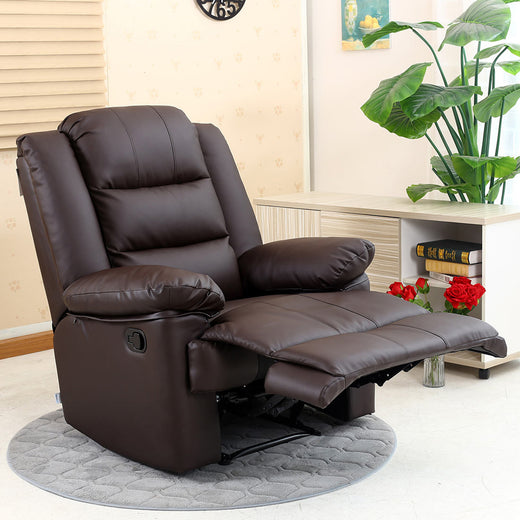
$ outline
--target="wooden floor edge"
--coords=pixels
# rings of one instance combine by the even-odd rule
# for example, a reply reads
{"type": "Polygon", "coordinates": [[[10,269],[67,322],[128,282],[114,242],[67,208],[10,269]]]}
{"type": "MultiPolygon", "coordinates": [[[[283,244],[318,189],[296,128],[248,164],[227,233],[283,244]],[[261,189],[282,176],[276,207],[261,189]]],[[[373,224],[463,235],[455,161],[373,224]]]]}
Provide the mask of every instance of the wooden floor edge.
{"type": "Polygon", "coordinates": [[[49,331],[0,340],[0,359],[18,356],[46,350],[53,348],[53,333],[49,331]]]}

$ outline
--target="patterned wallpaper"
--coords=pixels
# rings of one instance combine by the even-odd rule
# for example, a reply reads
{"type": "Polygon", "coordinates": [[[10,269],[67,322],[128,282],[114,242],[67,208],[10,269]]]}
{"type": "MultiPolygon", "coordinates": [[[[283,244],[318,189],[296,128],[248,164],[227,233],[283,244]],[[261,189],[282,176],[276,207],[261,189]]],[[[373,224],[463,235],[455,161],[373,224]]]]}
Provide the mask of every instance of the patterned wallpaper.
{"type": "Polygon", "coordinates": [[[23,199],[20,197],[16,173],[16,153],[13,149],[0,152],[0,177],[1,181],[0,206],[0,330],[23,325],[48,321],[50,317],[30,232],[23,199]]]}
{"type": "MultiPolygon", "coordinates": [[[[304,152],[303,119],[301,0],[248,0],[240,13],[233,19],[223,22],[214,21],[204,15],[193,0],[141,0],[135,3],[124,0],[105,0],[105,30],[107,57],[109,103],[113,105],[146,104],[169,104],[183,109],[192,121],[211,122],[219,126],[227,139],[250,197],[299,191],[303,189],[303,162],[304,152]]],[[[12,151],[0,152],[0,175],[2,189],[0,193],[0,330],[50,320],[23,202],[19,196],[15,170],[16,153],[12,151]]]]}
{"type": "Polygon", "coordinates": [[[230,146],[250,196],[298,191],[303,188],[302,85],[301,0],[248,0],[239,14],[231,20],[220,22],[210,19],[200,11],[194,0],[146,0],[129,4],[124,0],[107,0],[106,33],[108,54],[109,102],[113,105],[142,104],[170,104],[183,109],[192,121],[214,123],[222,130],[230,146]]]}

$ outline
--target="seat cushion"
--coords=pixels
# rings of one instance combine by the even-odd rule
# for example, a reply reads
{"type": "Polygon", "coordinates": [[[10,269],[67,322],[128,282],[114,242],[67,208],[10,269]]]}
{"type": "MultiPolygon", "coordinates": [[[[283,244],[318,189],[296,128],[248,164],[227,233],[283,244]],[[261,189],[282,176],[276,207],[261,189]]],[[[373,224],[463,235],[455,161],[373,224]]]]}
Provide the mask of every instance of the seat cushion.
{"type": "Polygon", "coordinates": [[[276,357],[276,353],[292,346],[314,340],[375,329],[404,318],[430,313],[422,308],[386,294],[366,291],[341,292],[306,293],[264,296],[227,302],[224,309],[212,322],[212,326],[204,334],[201,339],[238,345],[263,355],[276,357]]]}
{"type": "Polygon", "coordinates": [[[267,357],[276,362],[268,369],[265,381],[265,391],[303,400],[324,408],[340,393],[362,377],[400,367],[432,356],[461,350],[472,349],[502,357],[506,354],[505,343],[492,326],[478,319],[447,313],[430,313],[419,306],[383,293],[361,291],[321,293],[266,296],[229,302],[198,341],[213,342],[213,348],[217,345],[234,345],[267,357]]]}

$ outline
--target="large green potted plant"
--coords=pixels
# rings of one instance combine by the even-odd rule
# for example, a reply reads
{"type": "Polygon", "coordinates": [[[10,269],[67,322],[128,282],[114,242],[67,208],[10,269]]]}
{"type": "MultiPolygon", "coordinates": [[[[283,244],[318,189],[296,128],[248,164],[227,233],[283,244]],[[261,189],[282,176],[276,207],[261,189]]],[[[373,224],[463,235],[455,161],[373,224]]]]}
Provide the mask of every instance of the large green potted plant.
{"type": "Polygon", "coordinates": [[[520,70],[520,45],[505,42],[511,21],[511,11],[507,4],[520,0],[477,0],[447,27],[444,38],[437,52],[420,32],[444,28],[440,23],[429,21],[417,23],[392,22],[362,38],[365,48],[384,36],[407,30],[411,31],[424,42],[432,54],[443,84],[439,85],[424,82],[425,73],[433,62],[425,62],[412,65],[399,75],[383,80],[361,108],[368,118],[397,135],[411,139],[426,137],[437,153],[431,160],[432,168],[441,184],[415,184],[407,188],[408,197],[415,202],[431,191],[439,191],[448,195],[451,200],[488,203],[504,200],[506,181],[520,173],[520,157],[500,156],[500,139],[504,115],[515,105],[520,97],[520,84],[496,86],[495,81],[497,67],[515,76],[520,70]],[[438,55],[445,45],[459,46],[460,74],[450,82],[446,77],[438,55]],[[499,42],[484,48],[481,42],[499,42]],[[507,53],[509,60],[500,59],[507,53]]]}

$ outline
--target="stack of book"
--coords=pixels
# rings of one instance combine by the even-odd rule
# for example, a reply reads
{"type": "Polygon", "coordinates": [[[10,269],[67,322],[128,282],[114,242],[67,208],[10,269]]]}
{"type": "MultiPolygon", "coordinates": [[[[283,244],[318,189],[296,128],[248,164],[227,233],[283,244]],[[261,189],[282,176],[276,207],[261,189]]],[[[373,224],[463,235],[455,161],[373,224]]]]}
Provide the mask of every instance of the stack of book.
{"type": "Polygon", "coordinates": [[[474,282],[481,283],[482,267],[482,245],[477,243],[446,239],[419,243],[416,247],[416,252],[417,256],[425,258],[425,268],[429,273],[430,278],[442,281],[447,283],[452,280],[454,276],[464,276],[469,278],[474,282]]]}

